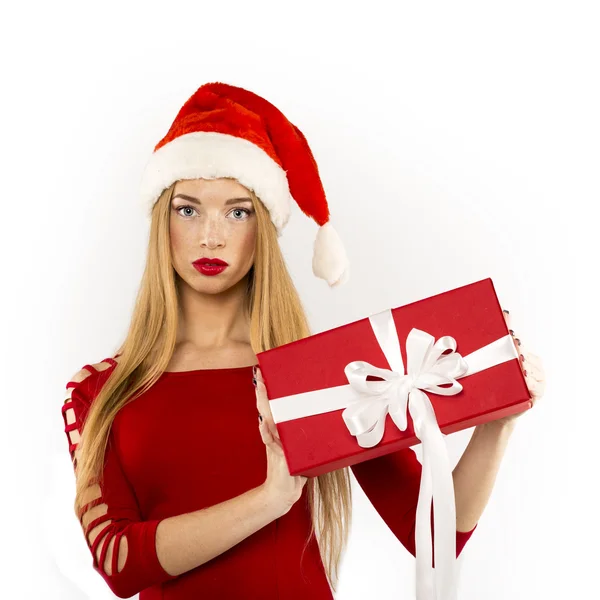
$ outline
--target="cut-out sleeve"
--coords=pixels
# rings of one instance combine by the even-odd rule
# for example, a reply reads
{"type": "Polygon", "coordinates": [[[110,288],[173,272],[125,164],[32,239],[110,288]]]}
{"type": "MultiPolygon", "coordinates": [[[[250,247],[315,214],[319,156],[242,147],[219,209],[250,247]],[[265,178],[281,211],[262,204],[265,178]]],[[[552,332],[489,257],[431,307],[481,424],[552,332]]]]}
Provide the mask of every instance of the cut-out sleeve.
{"type": "MultiPolygon", "coordinates": [[[[98,479],[94,480],[85,492],[84,504],[78,517],[93,558],[93,567],[104,579],[113,593],[120,598],[128,598],[151,586],[176,578],[165,571],[158,559],[155,540],[156,532],[160,519],[142,520],[136,498],[130,484],[121,467],[118,456],[114,449],[111,434],[106,450],[104,464],[104,480],[101,487],[98,479]]],[[[66,385],[67,393],[62,408],[62,413],[71,457],[76,477],[77,471],[78,444],[91,399],[90,390],[97,391],[97,377],[99,373],[93,365],[86,365],[66,385]],[[95,379],[94,386],[88,384],[95,379]]]]}
{"type": "MultiPolygon", "coordinates": [[[[351,466],[357,481],[376,510],[400,542],[412,555],[416,557],[415,541],[416,515],[422,467],[413,450],[408,447],[377,458],[368,460],[351,466]]],[[[456,556],[458,557],[477,526],[466,532],[456,531],[456,556]]],[[[433,508],[431,514],[432,534],[434,530],[433,508]]],[[[433,535],[432,536],[432,551],[434,546],[433,535]]],[[[436,566],[433,559],[431,565],[436,566]]]]}

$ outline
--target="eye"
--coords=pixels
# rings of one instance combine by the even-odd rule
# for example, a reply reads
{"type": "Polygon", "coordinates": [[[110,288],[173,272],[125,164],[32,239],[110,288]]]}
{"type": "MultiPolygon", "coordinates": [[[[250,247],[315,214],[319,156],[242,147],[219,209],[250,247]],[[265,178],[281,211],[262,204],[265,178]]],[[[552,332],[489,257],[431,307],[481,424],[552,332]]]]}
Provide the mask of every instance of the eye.
{"type": "MultiPolygon", "coordinates": [[[[180,211],[187,209],[191,210],[191,211],[195,212],[195,209],[192,207],[188,205],[184,205],[186,206],[182,206],[176,209],[176,212],[181,215],[180,211]]],[[[187,217],[191,217],[191,215],[183,215],[181,216],[187,217]]]]}
{"type": "MultiPolygon", "coordinates": [[[[250,216],[252,212],[251,210],[243,208],[237,208],[233,210],[232,213],[240,213],[238,212],[246,213],[246,215],[250,216]]],[[[244,220],[242,219],[233,219],[236,220],[244,220]]]]}

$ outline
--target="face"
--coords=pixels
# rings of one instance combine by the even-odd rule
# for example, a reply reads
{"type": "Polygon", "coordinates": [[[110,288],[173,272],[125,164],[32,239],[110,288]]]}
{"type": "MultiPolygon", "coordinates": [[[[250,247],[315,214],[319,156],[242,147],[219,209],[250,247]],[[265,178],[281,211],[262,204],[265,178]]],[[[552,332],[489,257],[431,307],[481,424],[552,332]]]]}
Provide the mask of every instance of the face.
{"type": "Polygon", "coordinates": [[[248,273],[254,261],[257,226],[255,211],[247,189],[235,180],[227,179],[195,179],[178,181],[175,185],[171,201],[170,230],[171,249],[174,269],[190,287],[200,292],[214,294],[225,290],[236,284],[248,273]],[[228,264],[223,270],[217,271],[209,266],[202,268],[193,266],[194,260],[203,259],[220,259],[228,264]]]}

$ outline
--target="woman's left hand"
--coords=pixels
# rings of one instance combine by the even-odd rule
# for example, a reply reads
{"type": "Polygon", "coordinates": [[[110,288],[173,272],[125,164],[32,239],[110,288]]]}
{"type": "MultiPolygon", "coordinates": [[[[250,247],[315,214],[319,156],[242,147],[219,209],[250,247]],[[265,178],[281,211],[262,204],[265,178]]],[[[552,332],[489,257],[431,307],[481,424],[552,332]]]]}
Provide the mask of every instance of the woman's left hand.
{"type": "MultiPolygon", "coordinates": [[[[545,390],[545,372],[540,357],[525,349],[521,339],[517,337],[514,331],[511,327],[511,318],[508,311],[503,310],[503,314],[510,332],[513,337],[513,341],[519,353],[521,364],[525,378],[531,396],[532,408],[543,395],[545,390]]],[[[509,423],[513,422],[526,411],[523,411],[491,422],[497,424],[509,423]]]]}

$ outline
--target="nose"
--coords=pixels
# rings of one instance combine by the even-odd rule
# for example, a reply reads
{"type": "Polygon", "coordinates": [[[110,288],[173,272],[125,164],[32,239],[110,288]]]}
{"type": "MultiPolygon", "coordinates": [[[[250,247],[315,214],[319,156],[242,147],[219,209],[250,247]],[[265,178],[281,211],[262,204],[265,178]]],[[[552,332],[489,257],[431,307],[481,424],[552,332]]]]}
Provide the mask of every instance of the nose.
{"type": "Polygon", "coordinates": [[[225,229],[223,224],[217,216],[216,218],[207,218],[204,222],[201,233],[201,246],[212,249],[222,247],[225,245],[225,229]]]}

